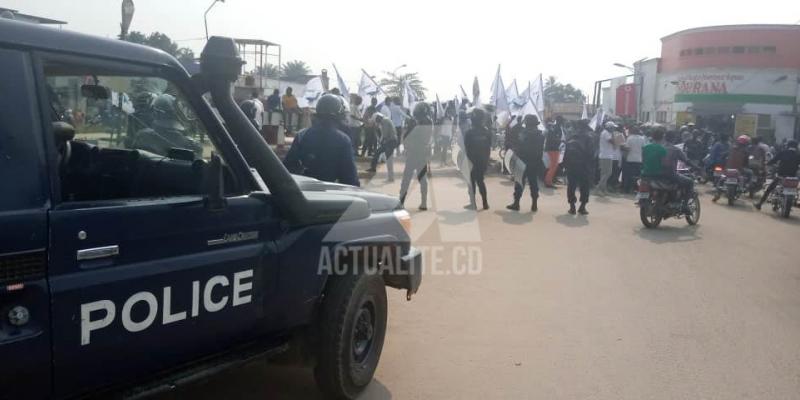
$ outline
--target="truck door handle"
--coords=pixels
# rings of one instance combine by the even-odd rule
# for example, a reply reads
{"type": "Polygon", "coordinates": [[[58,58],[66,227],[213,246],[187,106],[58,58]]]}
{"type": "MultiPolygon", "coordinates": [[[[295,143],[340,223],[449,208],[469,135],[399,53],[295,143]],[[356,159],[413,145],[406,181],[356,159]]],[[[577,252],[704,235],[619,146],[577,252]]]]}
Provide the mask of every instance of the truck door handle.
{"type": "Polygon", "coordinates": [[[113,257],[119,255],[119,246],[117,245],[108,246],[77,250],[77,260],[79,261],[113,257]]]}

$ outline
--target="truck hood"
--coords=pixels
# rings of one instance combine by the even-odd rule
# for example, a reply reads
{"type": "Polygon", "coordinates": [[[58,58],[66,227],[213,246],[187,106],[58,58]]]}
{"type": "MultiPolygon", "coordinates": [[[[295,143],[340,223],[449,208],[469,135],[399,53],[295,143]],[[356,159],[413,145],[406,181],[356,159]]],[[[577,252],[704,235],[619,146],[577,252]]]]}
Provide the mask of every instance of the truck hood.
{"type": "Polygon", "coordinates": [[[322,192],[330,194],[343,195],[360,198],[367,201],[372,212],[386,212],[394,210],[401,206],[398,198],[380,193],[372,192],[358,187],[336,183],[326,182],[300,175],[292,175],[302,192],[322,192]]]}

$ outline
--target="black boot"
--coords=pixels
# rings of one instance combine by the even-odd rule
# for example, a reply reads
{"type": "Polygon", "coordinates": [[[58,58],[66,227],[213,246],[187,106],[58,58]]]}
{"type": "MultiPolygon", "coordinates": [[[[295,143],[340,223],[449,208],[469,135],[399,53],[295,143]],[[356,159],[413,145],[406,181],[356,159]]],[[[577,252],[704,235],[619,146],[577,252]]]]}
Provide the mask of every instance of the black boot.
{"type": "Polygon", "coordinates": [[[510,210],[514,211],[518,211],[520,210],[519,199],[517,199],[515,198],[513,203],[506,206],[507,209],[510,210]]]}
{"type": "Polygon", "coordinates": [[[532,198],[531,212],[537,212],[538,210],[538,197],[533,197],[535,198],[532,198]]]}
{"type": "Polygon", "coordinates": [[[487,200],[486,197],[483,197],[483,208],[484,210],[488,210],[490,208],[487,200]]]}
{"type": "Polygon", "coordinates": [[[574,215],[576,214],[576,210],[575,203],[570,203],[570,207],[568,211],[568,212],[570,215],[574,215]]]}
{"type": "Polygon", "coordinates": [[[586,209],[586,204],[582,202],[578,210],[578,213],[582,215],[588,215],[589,213],[586,209]]]}

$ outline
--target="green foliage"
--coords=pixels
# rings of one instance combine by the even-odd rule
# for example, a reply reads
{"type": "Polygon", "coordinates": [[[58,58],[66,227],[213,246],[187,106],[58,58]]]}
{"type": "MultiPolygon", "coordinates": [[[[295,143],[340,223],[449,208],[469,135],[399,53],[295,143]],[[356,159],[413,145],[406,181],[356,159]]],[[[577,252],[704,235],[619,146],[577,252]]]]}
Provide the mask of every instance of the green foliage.
{"type": "Polygon", "coordinates": [[[288,62],[284,64],[281,70],[283,79],[290,81],[298,81],[311,73],[310,67],[303,61],[298,60],[294,60],[288,62]]]}
{"type": "Polygon", "coordinates": [[[586,97],[581,90],[574,87],[570,84],[563,84],[557,81],[556,76],[548,76],[544,82],[545,90],[545,102],[549,105],[556,103],[578,103],[582,104],[585,103],[586,97]]]}
{"type": "Polygon", "coordinates": [[[425,100],[425,88],[422,81],[419,77],[418,73],[414,72],[412,73],[400,74],[386,73],[387,76],[381,79],[380,84],[383,89],[391,96],[396,97],[401,97],[403,93],[404,82],[407,81],[417,97],[421,100],[425,100]]]}
{"type": "Polygon", "coordinates": [[[138,31],[132,31],[126,36],[124,40],[134,43],[145,45],[159,49],[175,57],[182,62],[189,62],[194,60],[195,56],[194,52],[190,49],[185,47],[181,47],[165,34],[158,32],[154,32],[148,35],[138,31]]]}

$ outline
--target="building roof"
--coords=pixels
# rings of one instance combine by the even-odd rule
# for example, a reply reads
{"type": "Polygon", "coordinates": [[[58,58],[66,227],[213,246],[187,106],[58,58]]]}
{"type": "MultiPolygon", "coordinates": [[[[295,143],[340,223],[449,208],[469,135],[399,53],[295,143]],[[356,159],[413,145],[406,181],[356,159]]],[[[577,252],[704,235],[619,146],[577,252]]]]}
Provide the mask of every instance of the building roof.
{"type": "Polygon", "coordinates": [[[235,41],[235,43],[242,45],[254,45],[275,46],[280,46],[279,44],[263,40],[255,39],[247,39],[237,38],[233,40],[235,41]]]}
{"type": "Polygon", "coordinates": [[[740,24],[738,25],[724,25],[701,27],[687,29],[670,34],[661,38],[662,41],[673,37],[691,33],[709,32],[730,31],[767,30],[773,31],[786,30],[800,31],[800,25],[778,24],[740,24]]]}
{"type": "Polygon", "coordinates": [[[65,53],[123,61],[129,63],[133,62],[145,64],[183,68],[174,57],[160,50],[151,47],[135,44],[120,40],[104,38],[41,25],[0,18],[0,44],[6,44],[18,48],[28,48],[49,51],[56,53],[65,53]]]}
{"type": "Polygon", "coordinates": [[[41,24],[64,25],[68,22],[57,20],[26,14],[21,13],[16,10],[2,7],[0,7],[0,14],[7,11],[12,13],[16,17],[20,17],[24,20],[34,22],[41,24]]]}

